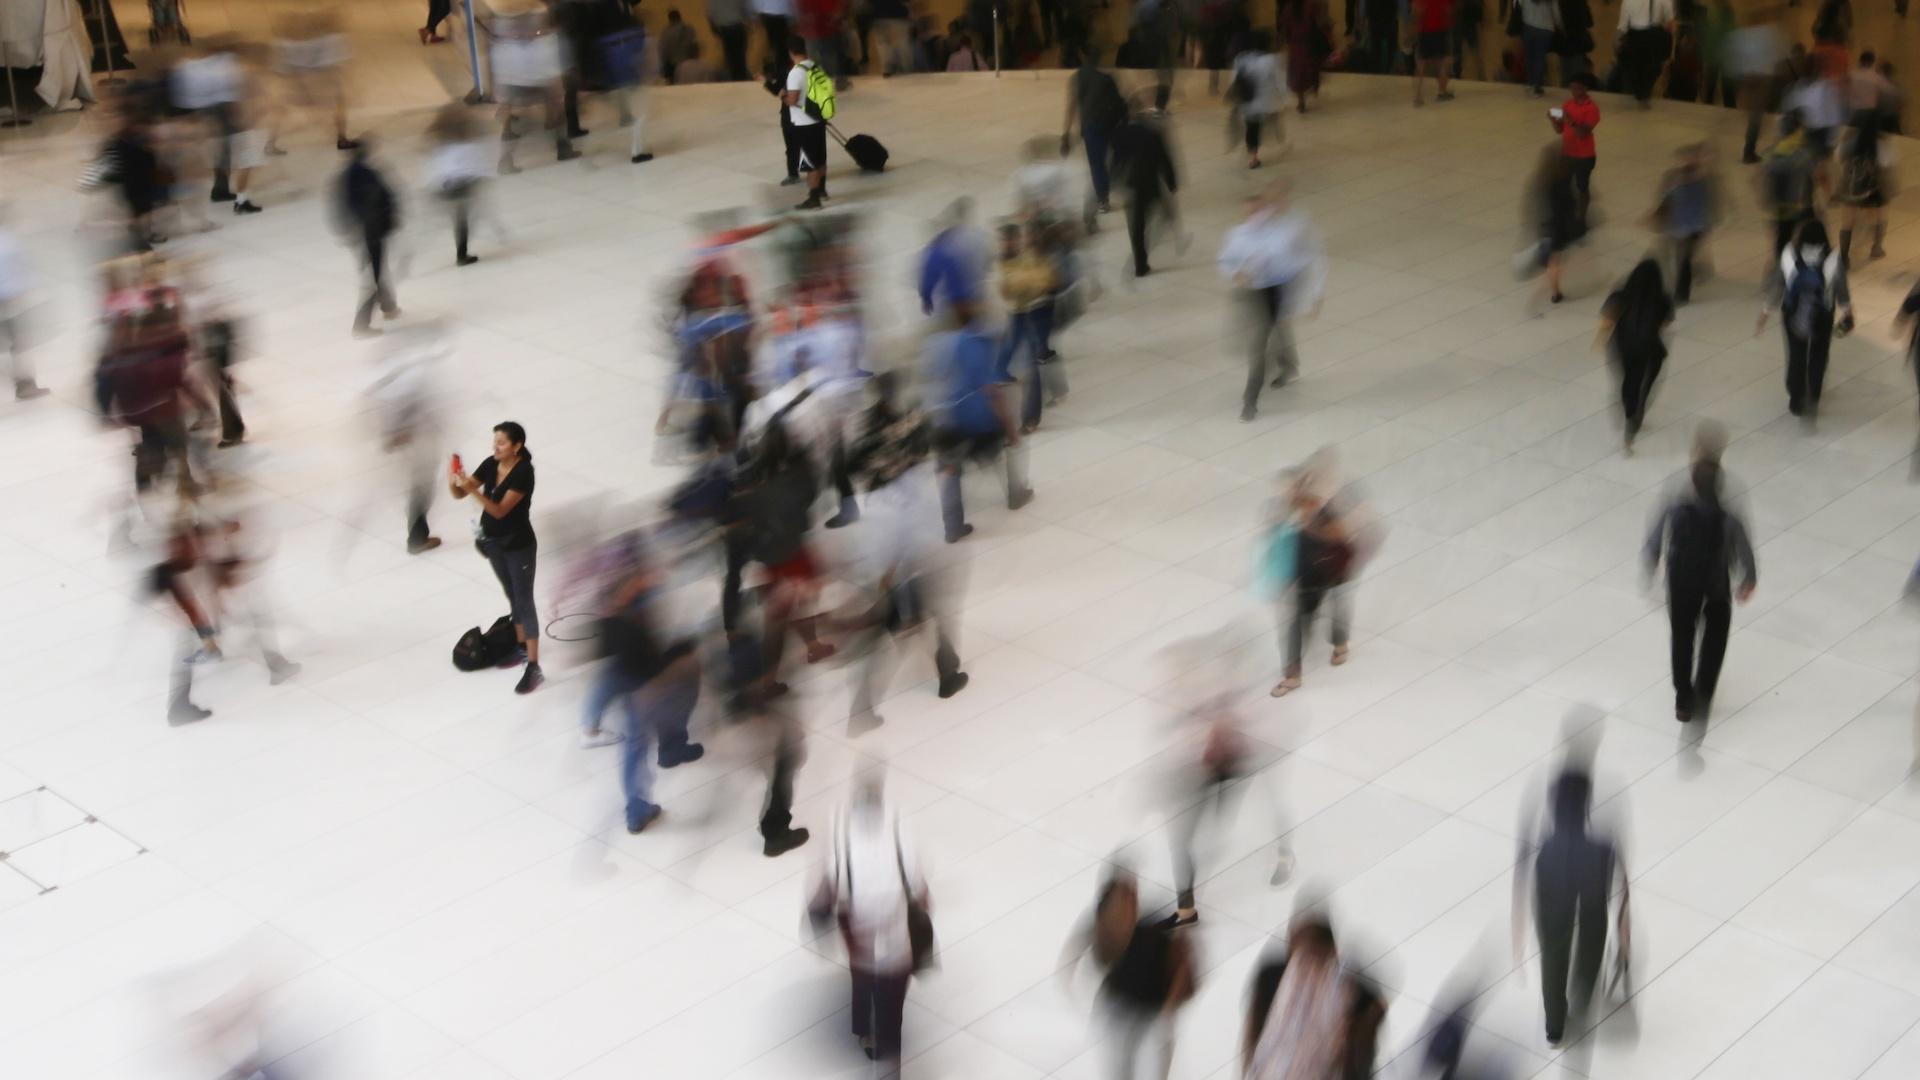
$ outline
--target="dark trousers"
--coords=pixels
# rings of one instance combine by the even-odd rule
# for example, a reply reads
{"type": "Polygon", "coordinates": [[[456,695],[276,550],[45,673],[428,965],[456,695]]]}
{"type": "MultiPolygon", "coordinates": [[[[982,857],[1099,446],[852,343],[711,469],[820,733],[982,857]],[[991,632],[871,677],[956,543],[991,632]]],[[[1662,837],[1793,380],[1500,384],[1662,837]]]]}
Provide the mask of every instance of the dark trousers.
{"type": "Polygon", "coordinates": [[[747,58],[747,28],[742,22],[733,24],[712,26],[712,30],[719,41],[722,49],[727,77],[731,81],[743,81],[749,78],[747,58]]]}
{"type": "Polygon", "coordinates": [[[875,1058],[881,1061],[895,1061],[900,1057],[904,1007],[910,977],[910,973],[877,973],[853,967],[851,971],[851,1033],[862,1042],[871,1039],[875,1058]]]}
{"type": "Polygon", "coordinates": [[[1757,159],[1757,147],[1768,105],[1768,82],[1763,78],[1748,77],[1741,85],[1741,100],[1748,115],[1743,150],[1743,160],[1750,161],[1757,159]]]}
{"type": "Polygon", "coordinates": [[[1628,30],[1622,45],[1622,60],[1628,88],[1636,99],[1643,102],[1649,99],[1667,58],[1663,53],[1663,45],[1666,40],[1665,33],[1657,28],[1628,30]]]}
{"type": "Polygon", "coordinates": [[[760,832],[763,838],[770,839],[783,836],[791,830],[791,810],[793,798],[793,781],[802,757],[801,737],[789,722],[775,717],[768,721],[783,725],[773,759],[765,808],[759,823],[760,832]]]}
{"type": "Polygon", "coordinates": [[[780,108],[780,122],[784,146],[786,175],[790,180],[799,177],[800,147],[796,128],[792,122],[787,107],[783,104],[780,108]]]}
{"type": "Polygon", "coordinates": [[[1792,332],[1790,311],[1782,313],[1787,353],[1786,382],[1791,412],[1795,415],[1817,408],[1821,397],[1834,325],[1833,313],[1829,311],[1815,316],[1808,336],[1802,337],[1792,332]]]}
{"type": "Polygon", "coordinates": [[[1675,276],[1674,301],[1683,304],[1690,301],[1697,250],[1704,238],[1705,233],[1695,233],[1675,238],[1675,276]]]}
{"type": "Polygon", "coordinates": [[[1576,1014],[1584,1013],[1599,979],[1607,932],[1605,906],[1597,911],[1587,910],[1585,905],[1554,911],[1554,906],[1542,905],[1538,912],[1538,938],[1541,949],[1541,981],[1547,1033],[1555,1038],[1564,1034],[1571,1004],[1576,1014]]]}
{"type": "Polygon", "coordinates": [[[1615,357],[1621,379],[1620,399],[1626,430],[1629,435],[1636,434],[1641,428],[1650,399],[1652,387],[1663,366],[1664,356],[1659,352],[1642,352],[1637,349],[1615,349],[1615,357]]]}
{"type": "Polygon", "coordinates": [[[431,537],[427,516],[434,492],[434,476],[432,470],[427,470],[424,476],[417,475],[410,479],[407,504],[408,540],[410,545],[419,545],[431,537]]]}
{"type": "Polygon", "coordinates": [[[238,406],[234,381],[229,367],[224,363],[216,365],[218,388],[218,410],[221,428],[221,438],[223,442],[237,442],[243,440],[246,428],[238,406]]]}
{"type": "Polygon", "coordinates": [[[1164,208],[1164,194],[1156,187],[1148,187],[1133,191],[1126,212],[1126,220],[1136,276],[1142,276],[1149,272],[1147,230],[1150,217],[1157,208],[1164,208]]]}
{"type": "Polygon", "coordinates": [[[788,17],[778,15],[760,14],[759,19],[768,48],[768,54],[779,74],[784,79],[785,72],[791,65],[788,49],[788,40],[791,33],[788,17]]]}
{"type": "Polygon", "coordinates": [[[1329,605],[1331,626],[1330,643],[1337,648],[1348,645],[1350,612],[1345,598],[1332,587],[1317,587],[1301,584],[1296,587],[1293,613],[1287,629],[1286,648],[1286,675],[1297,678],[1301,670],[1306,635],[1321,604],[1334,594],[1329,605]]]}
{"type": "Polygon", "coordinates": [[[536,641],[541,633],[534,592],[537,561],[537,543],[520,549],[490,552],[487,557],[505,596],[509,601],[511,617],[526,642],[536,641]]]}
{"type": "Polygon", "coordinates": [[[1553,34],[1551,30],[1522,27],[1522,42],[1525,61],[1525,73],[1529,86],[1535,90],[1542,90],[1545,81],[1553,34]]]}
{"type": "Polygon", "coordinates": [[[429,0],[427,18],[424,28],[431,34],[437,34],[440,24],[448,18],[451,8],[451,0],[429,0]]]}
{"type": "Polygon", "coordinates": [[[1576,200],[1576,212],[1581,232],[1585,232],[1591,197],[1591,179],[1597,163],[1597,157],[1568,157],[1567,162],[1569,167],[1576,200]]]}
{"type": "Polygon", "coordinates": [[[1729,108],[1737,108],[1738,82],[1723,69],[1709,67],[1704,70],[1703,103],[1714,104],[1717,90],[1722,106],[1729,108]]]}
{"type": "Polygon", "coordinates": [[[397,304],[387,283],[384,262],[386,235],[368,232],[364,237],[364,249],[369,277],[369,291],[357,310],[354,326],[364,329],[370,326],[373,312],[376,306],[391,317],[397,310],[397,304]]]}
{"type": "Polygon", "coordinates": [[[1243,394],[1243,406],[1254,407],[1266,382],[1266,372],[1270,361],[1277,361],[1279,375],[1288,381],[1297,374],[1297,363],[1290,332],[1283,318],[1285,298],[1285,284],[1247,290],[1251,335],[1248,378],[1243,394]]]}
{"type": "Polygon", "coordinates": [[[1715,692],[1728,638],[1731,612],[1730,596],[1724,583],[1704,586],[1670,580],[1668,592],[1672,636],[1671,647],[1672,678],[1676,697],[1676,708],[1692,712],[1704,708],[1715,692]],[[1696,659],[1696,634],[1699,639],[1696,659]]]}
{"type": "Polygon", "coordinates": [[[1108,163],[1110,132],[1088,129],[1083,126],[1082,138],[1089,167],[1094,197],[1099,205],[1104,206],[1109,202],[1110,184],[1108,163]]]}
{"type": "Polygon", "coordinates": [[[562,79],[563,116],[565,125],[565,136],[562,141],[562,154],[567,149],[566,141],[583,133],[579,120],[579,81],[577,76],[569,71],[562,79]]]}

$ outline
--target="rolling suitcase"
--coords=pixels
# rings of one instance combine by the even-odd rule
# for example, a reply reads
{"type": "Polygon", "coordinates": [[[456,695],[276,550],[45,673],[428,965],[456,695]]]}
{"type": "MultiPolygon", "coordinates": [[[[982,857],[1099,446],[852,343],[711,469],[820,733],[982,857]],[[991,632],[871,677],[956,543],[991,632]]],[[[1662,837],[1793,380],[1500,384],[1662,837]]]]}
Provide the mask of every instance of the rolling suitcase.
{"type": "Polygon", "coordinates": [[[861,171],[878,173],[884,170],[889,154],[884,145],[870,135],[858,134],[850,138],[845,137],[829,123],[828,131],[847,151],[861,171]]]}

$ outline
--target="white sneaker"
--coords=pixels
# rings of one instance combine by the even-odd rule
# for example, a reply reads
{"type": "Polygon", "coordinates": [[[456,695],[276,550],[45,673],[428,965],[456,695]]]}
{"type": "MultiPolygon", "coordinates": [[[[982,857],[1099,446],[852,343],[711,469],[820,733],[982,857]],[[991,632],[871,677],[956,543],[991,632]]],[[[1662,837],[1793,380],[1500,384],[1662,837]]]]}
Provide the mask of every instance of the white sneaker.
{"type": "Polygon", "coordinates": [[[589,749],[616,744],[624,740],[620,733],[606,729],[601,729],[595,731],[583,733],[580,744],[582,748],[589,749]]]}

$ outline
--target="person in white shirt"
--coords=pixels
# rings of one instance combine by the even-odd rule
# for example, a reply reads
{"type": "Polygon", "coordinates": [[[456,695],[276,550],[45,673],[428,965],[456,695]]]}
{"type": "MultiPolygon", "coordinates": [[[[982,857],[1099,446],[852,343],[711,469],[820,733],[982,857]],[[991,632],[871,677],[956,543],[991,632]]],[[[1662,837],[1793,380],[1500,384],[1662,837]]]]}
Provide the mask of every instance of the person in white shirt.
{"type": "Polygon", "coordinates": [[[1264,129],[1270,125],[1277,141],[1284,142],[1283,109],[1286,82],[1283,62],[1273,50],[1271,34],[1264,30],[1254,32],[1248,49],[1234,58],[1231,86],[1238,100],[1237,105],[1243,122],[1249,169],[1261,166],[1259,151],[1264,129]]]}
{"type": "Polygon", "coordinates": [[[926,911],[930,894],[915,851],[904,835],[898,812],[885,798],[883,775],[877,769],[856,779],[850,802],[835,820],[828,862],[821,868],[810,911],[817,923],[836,918],[847,950],[852,986],[851,1028],[867,1056],[896,1076],[901,1050],[901,1033],[906,992],[915,967],[911,928],[913,910],[926,911]]]}
{"type": "Polygon", "coordinates": [[[809,191],[807,198],[797,208],[808,210],[821,209],[825,199],[827,138],[825,121],[808,112],[808,84],[817,65],[808,58],[806,41],[795,35],[786,43],[793,66],[786,73],[782,99],[787,108],[787,117],[794,129],[798,169],[805,174],[809,191]]]}
{"type": "Polygon", "coordinates": [[[483,186],[494,175],[496,163],[492,141],[484,138],[465,104],[456,102],[442,108],[428,129],[434,143],[427,165],[429,187],[432,194],[447,203],[452,214],[457,266],[465,267],[480,260],[469,252],[470,225],[474,207],[483,186]]]}
{"type": "MultiPolygon", "coordinates": [[[[326,10],[299,12],[283,20],[277,29],[275,45],[275,67],[297,107],[307,110],[330,113],[336,137],[336,149],[350,151],[356,143],[347,136],[347,104],[342,69],[350,57],[349,44],[336,16],[326,10]]],[[[278,153],[277,133],[275,138],[269,140],[269,153],[278,153]]]]}
{"type": "Polygon", "coordinates": [[[544,128],[555,132],[557,161],[567,161],[579,156],[561,119],[562,77],[565,70],[565,57],[559,34],[535,11],[495,19],[496,35],[492,53],[492,70],[495,83],[504,89],[501,108],[503,144],[499,172],[518,173],[511,150],[518,135],[515,124],[517,112],[540,106],[544,128]]]}
{"type": "Polygon", "coordinates": [[[1817,416],[1832,338],[1852,325],[1853,315],[1845,258],[1829,243],[1827,231],[1818,219],[1808,219],[1796,231],[1779,256],[1779,276],[1769,283],[1765,303],[1754,332],[1762,332],[1773,312],[1780,311],[1786,347],[1786,379],[1790,412],[1810,428],[1817,416]]]}
{"type": "Polygon", "coordinates": [[[431,534],[427,516],[444,463],[446,392],[441,374],[451,350],[451,330],[443,320],[428,319],[385,334],[381,367],[365,394],[374,411],[384,450],[399,462],[407,490],[408,553],[417,555],[438,548],[442,541],[431,534]]]}
{"type": "Polygon", "coordinates": [[[1627,86],[1642,108],[1649,108],[1652,90],[1669,56],[1673,42],[1672,34],[1675,17],[1672,0],[1623,0],[1618,25],[1621,42],[1621,61],[1627,77],[1627,86]]]}
{"type": "Polygon", "coordinates": [[[1271,386],[1282,387],[1297,374],[1297,359],[1288,323],[1291,315],[1301,311],[1316,314],[1324,291],[1327,270],[1324,241],[1304,210],[1291,205],[1289,187],[1284,182],[1248,200],[1248,217],[1228,233],[1217,261],[1221,274],[1241,293],[1252,326],[1247,383],[1243,395],[1242,422],[1252,422],[1270,358],[1277,361],[1278,373],[1271,386]]]}
{"type": "Polygon", "coordinates": [[[22,247],[7,222],[7,207],[0,203],[0,336],[5,338],[9,359],[11,380],[17,400],[28,400],[44,396],[48,392],[37,384],[27,350],[24,326],[26,301],[32,281],[31,272],[22,247]]]}

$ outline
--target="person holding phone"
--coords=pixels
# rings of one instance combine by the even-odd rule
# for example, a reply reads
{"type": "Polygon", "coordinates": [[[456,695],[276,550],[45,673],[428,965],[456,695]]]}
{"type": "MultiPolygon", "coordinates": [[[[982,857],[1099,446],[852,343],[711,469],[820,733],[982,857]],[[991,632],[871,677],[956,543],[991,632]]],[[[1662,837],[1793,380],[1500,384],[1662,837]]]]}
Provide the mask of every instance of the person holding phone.
{"type": "Polygon", "coordinates": [[[1590,95],[1591,75],[1577,73],[1569,78],[1570,97],[1561,107],[1549,110],[1549,121],[1562,140],[1562,151],[1567,161],[1577,195],[1576,218],[1583,233],[1587,225],[1587,217],[1591,196],[1591,179],[1597,159],[1594,131],[1601,119],[1598,104],[1590,95]]]}
{"type": "Polygon", "coordinates": [[[536,476],[522,425],[505,420],[493,427],[493,452],[467,476],[457,455],[450,464],[449,489],[455,500],[472,496],[482,508],[476,545],[490,563],[510,603],[510,613],[521,649],[502,666],[511,666],[523,660],[526,666],[514,692],[527,695],[545,681],[539,663],[539,622],[534,597],[537,538],[529,520],[536,476]]]}

